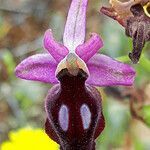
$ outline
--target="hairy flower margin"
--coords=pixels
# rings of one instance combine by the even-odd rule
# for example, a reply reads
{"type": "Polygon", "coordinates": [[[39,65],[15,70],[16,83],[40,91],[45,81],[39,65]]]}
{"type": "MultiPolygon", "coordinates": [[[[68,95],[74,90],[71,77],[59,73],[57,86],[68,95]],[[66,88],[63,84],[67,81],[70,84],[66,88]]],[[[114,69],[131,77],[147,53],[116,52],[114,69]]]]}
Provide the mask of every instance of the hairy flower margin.
{"type": "Polygon", "coordinates": [[[133,63],[137,63],[139,61],[141,54],[142,50],[144,46],[147,41],[150,41],[150,11],[149,13],[150,5],[150,1],[148,0],[130,0],[126,2],[121,2],[117,0],[109,0],[111,7],[107,8],[108,7],[102,7],[100,11],[111,18],[112,18],[118,21],[125,29],[126,35],[132,38],[133,40],[133,49],[131,53],[129,53],[129,57],[133,63]]]}
{"type": "Polygon", "coordinates": [[[63,38],[63,44],[58,43],[54,38],[50,29],[45,32],[43,43],[45,48],[49,54],[38,54],[30,57],[21,62],[16,68],[15,72],[17,77],[28,80],[40,81],[46,83],[55,84],[48,93],[45,103],[45,107],[48,119],[46,120],[45,129],[48,136],[61,145],[61,149],[66,149],[73,148],[93,150],[95,149],[95,145],[94,140],[97,138],[104,128],[104,118],[102,113],[101,98],[98,92],[94,86],[102,86],[123,85],[128,86],[133,84],[135,75],[134,69],[128,65],[115,60],[105,55],[96,53],[103,45],[103,41],[97,33],[91,33],[90,39],[85,42],[86,16],[86,11],[88,0],[72,0],[65,27],[63,38]]]}

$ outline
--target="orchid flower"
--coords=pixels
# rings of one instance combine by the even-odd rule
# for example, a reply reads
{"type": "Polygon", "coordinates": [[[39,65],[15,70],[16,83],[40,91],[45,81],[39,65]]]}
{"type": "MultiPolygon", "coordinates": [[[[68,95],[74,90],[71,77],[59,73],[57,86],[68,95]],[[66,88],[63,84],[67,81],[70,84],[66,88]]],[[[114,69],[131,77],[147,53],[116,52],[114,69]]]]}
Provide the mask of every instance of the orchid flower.
{"type": "Polygon", "coordinates": [[[104,118],[102,113],[101,98],[99,93],[94,86],[102,86],[123,85],[128,86],[133,84],[135,73],[134,69],[129,65],[122,63],[102,54],[97,53],[99,49],[103,46],[103,41],[97,33],[91,33],[91,36],[89,40],[85,42],[86,15],[86,11],[88,0],[72,0],[65,27],[63,38],[63,44],[58,43],[54,38],[50,29],[45,32],[44,39],[44,47],[48,52],[48,54],[38,54],[30,57],[21,62],[16,68],[15,72],[17,77],[29,80],[39,81],[52,84],[56,84],[50,89],[46,98],[45,105],[47,116],[45,127],[46,133],[55,141],[60,144],[62,150],[67,150],[74,149],[95,150],[95,140],[103,130],[105,125],[104,118]]]}
{"type": "Polygon", "coordinates": [[[133,63],[137,63],[139,61],[141,54],[143,48],[145,44],[145,42],[150,41],[150,11],[149,13],[150,5],[150,1],[148,0],[130,0],[126,2],[121,2],[117,0],[110,0],[111,7],[110,8],[104,7],[101,8],[101,12],[110,17],[118,21],[125,29],[126,35],[132,38],[133,40],[133,49],[132,53],[129,53],[129,57],[133,63]]]}

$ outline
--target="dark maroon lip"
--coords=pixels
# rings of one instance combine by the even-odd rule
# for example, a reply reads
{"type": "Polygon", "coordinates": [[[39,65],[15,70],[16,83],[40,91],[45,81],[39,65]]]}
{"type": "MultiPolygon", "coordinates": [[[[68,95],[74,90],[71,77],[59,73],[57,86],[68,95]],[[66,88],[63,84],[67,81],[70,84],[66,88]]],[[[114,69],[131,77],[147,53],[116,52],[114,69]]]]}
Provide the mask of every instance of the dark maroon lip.
{"type": "Polygon", "coordinates": [[[103,130],[105,125],[103,116],[102,112],[101,97],[99,93],[96,88],[89,85],[85,84],[85,82],[88,76],[81,68],[76,76],[74,76],[69,73],[67,69],[64,69],[58,73],[57,77],[60,82],[58,85],[53,86],[49,92],[45,102],[45,106],[48,118],[45,125],[45,130],[49,137],[56,141],[61,145],[61,149],[66,150],[72,149],[95,150],[95,140],[103,130]]]}

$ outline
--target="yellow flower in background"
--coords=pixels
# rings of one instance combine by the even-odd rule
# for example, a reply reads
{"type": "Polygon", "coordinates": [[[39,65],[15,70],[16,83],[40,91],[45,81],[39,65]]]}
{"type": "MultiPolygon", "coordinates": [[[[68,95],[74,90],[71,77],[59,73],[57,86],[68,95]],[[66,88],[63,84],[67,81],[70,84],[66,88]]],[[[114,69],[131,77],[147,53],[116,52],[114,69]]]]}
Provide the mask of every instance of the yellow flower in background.
{"type": "Polygon", "coordinates": [[[9,141],[4,142],[0,147],[1,150],[34,150],[32,149],[39,150],[59,150],[59,145],[50,139],[42,129],[33,129],[29,127],[28,128],[24,128],[20,129],[17,131],[11,131],[9,134],[9,141]]]}

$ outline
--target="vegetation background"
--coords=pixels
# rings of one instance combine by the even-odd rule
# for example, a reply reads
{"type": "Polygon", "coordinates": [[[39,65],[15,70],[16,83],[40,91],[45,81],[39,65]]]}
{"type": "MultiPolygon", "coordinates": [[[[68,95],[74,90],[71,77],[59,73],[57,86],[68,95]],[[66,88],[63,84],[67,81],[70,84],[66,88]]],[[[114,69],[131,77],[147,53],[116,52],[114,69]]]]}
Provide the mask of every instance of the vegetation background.
{"type": "MultiPolygon", "coordinates": [[[[19,129],[23,127],[30,126],[34,128],[44,128],[45,118],[46,117],[44,109],[44,99],[48,91],[52,85],[17,79],[14,74],[14,70],[15,66],[28,56],[38,53],[44,52],[42,44],[42,40],[45,29],[51,28],[57,40],[62,42],[63,29],[70,3],[70,0],[0,0],[0,145],[6,140],[8,139],[8,135],[10,131],[19,129]]],[[[150,150],[150,72],[150,43],[146,43],[140,62],[134,66],[137,72],[135,83],[132,87],[121,87],[123,86],[116,87],[98,88],[101,92],[103,99],[103,110],[106,121],[106,125],[105,129],[97,141],[97,149],[106,150],[150,150]]],[[[131,39],[125,36],[123,27],[113,20],[105,16],[99,12],[101,5],[108,5],[108,1],[104,0],[89,0],[87,15],[87,39],[90,32],[96,32],[100,34],[104,41],[104,46],[100,52],[132,65],[127,55],[132,49],[132,43],[131,39]]]]}

